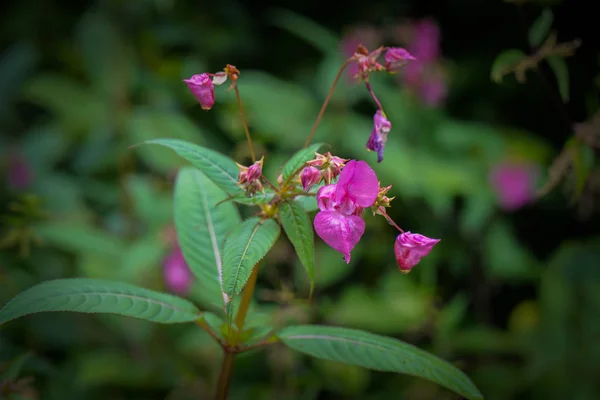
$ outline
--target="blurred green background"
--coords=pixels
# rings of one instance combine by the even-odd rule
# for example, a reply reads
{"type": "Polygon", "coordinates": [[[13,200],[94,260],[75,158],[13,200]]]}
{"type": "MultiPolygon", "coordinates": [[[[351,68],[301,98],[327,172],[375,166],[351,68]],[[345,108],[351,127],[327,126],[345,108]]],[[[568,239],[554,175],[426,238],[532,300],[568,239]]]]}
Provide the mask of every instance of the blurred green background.
{"type": "MultiPolygon", "coordinates": [[[[151,0],[4,2],[0,30],[0,152],[1,192],[0,306],[20,291],[44,280],[79,276],[122,280],[154,289],[177,291],[164,269],[166,257],[175,250],[171,196],[173,176],[186,163],[164,148],[128,147],[154,137],[182,138],[220,151],[247,165],[249,157],[234,95],[217,86],[215,109],[204,113],[181,80],[198,72],[217,72],[230,62],[241,70],[239,85],[257,152],[265,155],[265,174],[273,180],[280,165],[302,146],[339,66],[359,40],[368,46],[399,45],[430,54],[413,75],[373,76],[373,85],[393,125],[382,164],[365,149],[375,108],[363,87],[344,77],[314,138],[342,157],[367,160],[394,197],[390,214],[401,227],[443,240],[409,275],[399,274],[392,250],[396,232],[380,218],[367,217],[367,231],[346,266],[340,255],[317,240],[316,300],[310,309],[301,303],[309,291],[304,271],[284,237],[264,261],[257,290],[261,311],[278,324],[293,321],[350,326],[400,338],[451,361],[469,375],[488,399],[600,399],[600,235],[595,203],[599,188],[594,149],[585,147],[564,170],[565,182],[535,202],[531,192],[548,180],[548,169],[574,132],[575,124],[591,121],[600,103],[598,37],[590,3],[538,0],[519,6],[499,1],[397,1],[332,3],[328,9],[319,1],[209,2],[151,0]],[[546,65],[528,73],[524,85],[508,75],[500,85],[489,80],[494,57],[507,48],[527,49],[527,30],[544,7],[552,6],[559,41],[583,40],[581,48],[568,61],[571,101],[562,104],[552,72],[546,65]]],[[[51,313],[27,317],[0,327],[0,397],[10,399],[210,399],[220,364],[221,351],[204,332],[192,326],[158,326],[121,317],[51,313]]],[[[305,358],[277,345],[263,352],[237,357],[230,399],[457,399],[455,395],[423,380],[305,358]]],[[[598,117],[585,128],[600,138],[598,117]]],[[[193,299],[203,296],[192,288],[187,293],[193,299]]]]}

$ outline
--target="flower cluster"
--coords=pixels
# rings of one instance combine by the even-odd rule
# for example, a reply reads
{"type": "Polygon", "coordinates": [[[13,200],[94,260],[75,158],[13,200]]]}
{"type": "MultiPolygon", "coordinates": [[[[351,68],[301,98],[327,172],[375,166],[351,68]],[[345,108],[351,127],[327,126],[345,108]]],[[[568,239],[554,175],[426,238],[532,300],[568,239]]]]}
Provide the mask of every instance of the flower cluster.
{"type": "MultiPolygon", "coordinates": [[[[343,254],[345,261],[349,264],[351,257],[351,252],[364,234],[366,224],[363,218],[364,209],[371,207],[374,214],[380,214],[390,220],[385,211],[385,207],[389,207],[391,199],[386,196],[391,186],[381,188],[374,170],[364,161],[351,160],[344,165],[336,184],[328,184],[320,188],[317,194],[317,203],[320,210],[314,218],[314,227],[317,234],[323,241],[337,251],[343,254]]],[[[419,234],[401,231],[396,240],[394,247],[396,258],[401,272],[408,273],[426,255],[440,239],[431,239],[419,234]]]]}
{"type": "Polygon", "coordinates": [[[261,182],[263,162],[264,157],[250,166],[246,167],[236,163],[238,167],[239,171],[238,176],[238,185],[242,187],[245,192],[247,196],[252,196],[258,191],[263,191],[263,186],[261,182]]]}

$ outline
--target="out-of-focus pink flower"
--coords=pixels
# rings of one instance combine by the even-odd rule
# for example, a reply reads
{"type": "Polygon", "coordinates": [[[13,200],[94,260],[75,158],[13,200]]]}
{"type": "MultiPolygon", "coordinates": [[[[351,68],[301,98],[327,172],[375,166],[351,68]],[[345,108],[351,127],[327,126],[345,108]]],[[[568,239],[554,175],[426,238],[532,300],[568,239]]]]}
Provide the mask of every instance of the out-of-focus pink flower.
{"type": "Polygon", "coordinates": [[[501,208],[508,211],[513,211],[529,203],[535,198],[536,182],[539,175],[539,169],[535,164],[515,162],[507,162],[496,165],[490,172],[490,182],[496,193],[501,208]]]}
{"type": "Polygon", "coordinates": [[[193,281],[192,274],[179,247],[175,247],[167,257],[164,262],[163,269],[164,280],[166,285],[169,290],[177,294],[185,295],[189,290],[193,281]]]}
{"type": "Polygon", "coordinates": [[[412,40],[408,47],[410,53],[420,61],[424,63],[436,62],[440,54],[440,31],[436,22],[431,19],[423,19],[416,22],[413,27],[412,40]]]}
{"type": "Polygon", "coordinates": [[[413,267],[417,265],[423,257],[425,257],[440,240],[441,239],[432,239],[420,234],[414,234],[408,231],[398,235],[394,245],[394,250],[396,258],[400,271],[404,273],[409,273],[413,267]]]}
{"type": "Polygon", "coordinates": [[[19,190],[25,189],[30,186],[33,180],[33,173],[27,160],[19,154],[13,154],[8,157],[8,166],[7,177],[8,185],[13,188],[19,190]]]}
{"type": "Polygon", "coordinates": [[[185,79],[184,81],[192,93],[196,98],[200,104],[203,110],[210,110],[213,106],[215,101],[214,90],[214,85],[212,79],[208,73],[202,73],[194,75],[189,79],[185,79]]]}
{"type": "Polygon", "coordinates": [[[385,54],[385,69],[389,72],[397,72],[400,68],[405,66],[411,61],[417,60],[413,55],[412,55],[404,48],[392,47],[387,50],[385,54]]]}
{"type": "Polygon", "coordinates": [[[381,162],[383,159],[383,155],[385,144],[387,140],[387,136],[391,128],[391,122],[389,121],[381,110],[377,110],[374,116],[374,127],[369,138],[366,146],[367,150],[377,152],[378,156],[378,162],[381,162]]]}
{"type": "Polygon", "coordinates": [[[314,222],[315,231],[327,244],[344,255],[345,261],[349,264],[351,257],[351,252],[364,233],[365,223],[361,216],[364,208],[369,207],[375,202],[379,187],[376,175],[366,162],[351,160],[346,165],[342,171],[337,184],[329,185],[322,187],[317,194],[317,201],[320,211],[315,217],[314,222]]]}
{"type": "Polygon", "coordinates": [[[300,174],[301,184],[302,182],[303,190],[306,192],[313,186],[321,181],[322,178],[321,173],[316,167],[310,166],[306,166],[300,174]]]}

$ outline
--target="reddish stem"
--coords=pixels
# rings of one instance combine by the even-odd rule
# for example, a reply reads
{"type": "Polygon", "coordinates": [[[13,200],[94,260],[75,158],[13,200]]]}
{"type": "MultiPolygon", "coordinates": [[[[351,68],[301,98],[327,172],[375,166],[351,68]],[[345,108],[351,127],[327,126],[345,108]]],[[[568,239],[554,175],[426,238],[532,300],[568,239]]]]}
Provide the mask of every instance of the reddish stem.
{"type": "Polygon", "coordinates": [[[237,84],[234,88],[239,109],[245,132],[249,147],[249,149],[253,164],[256,160],[256,159],[250,134],[241,98],[237,84]]]}
{"type": "Polygon", "coordinates": [[[365,81],[365,83],[366,87],[377,106],[379,110],[380,109],[383,113],[383,108],[380,102],[376,96],[369,82],[365,81]]]}

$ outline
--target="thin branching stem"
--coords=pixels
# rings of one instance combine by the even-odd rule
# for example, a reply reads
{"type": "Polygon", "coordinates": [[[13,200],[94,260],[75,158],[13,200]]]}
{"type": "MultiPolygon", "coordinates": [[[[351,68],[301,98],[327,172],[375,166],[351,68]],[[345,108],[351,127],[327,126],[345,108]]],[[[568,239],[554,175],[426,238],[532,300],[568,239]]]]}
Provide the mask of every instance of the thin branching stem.
{"type": "Polygon", "coordinates": [[[235,85],[234,88],[239,109],[246,136],[248,143],[249,149],[253,164],[256,160],[256,159],[250,134],[247,121],[244,110],[239,90],[237,85],[235,85]]]}

